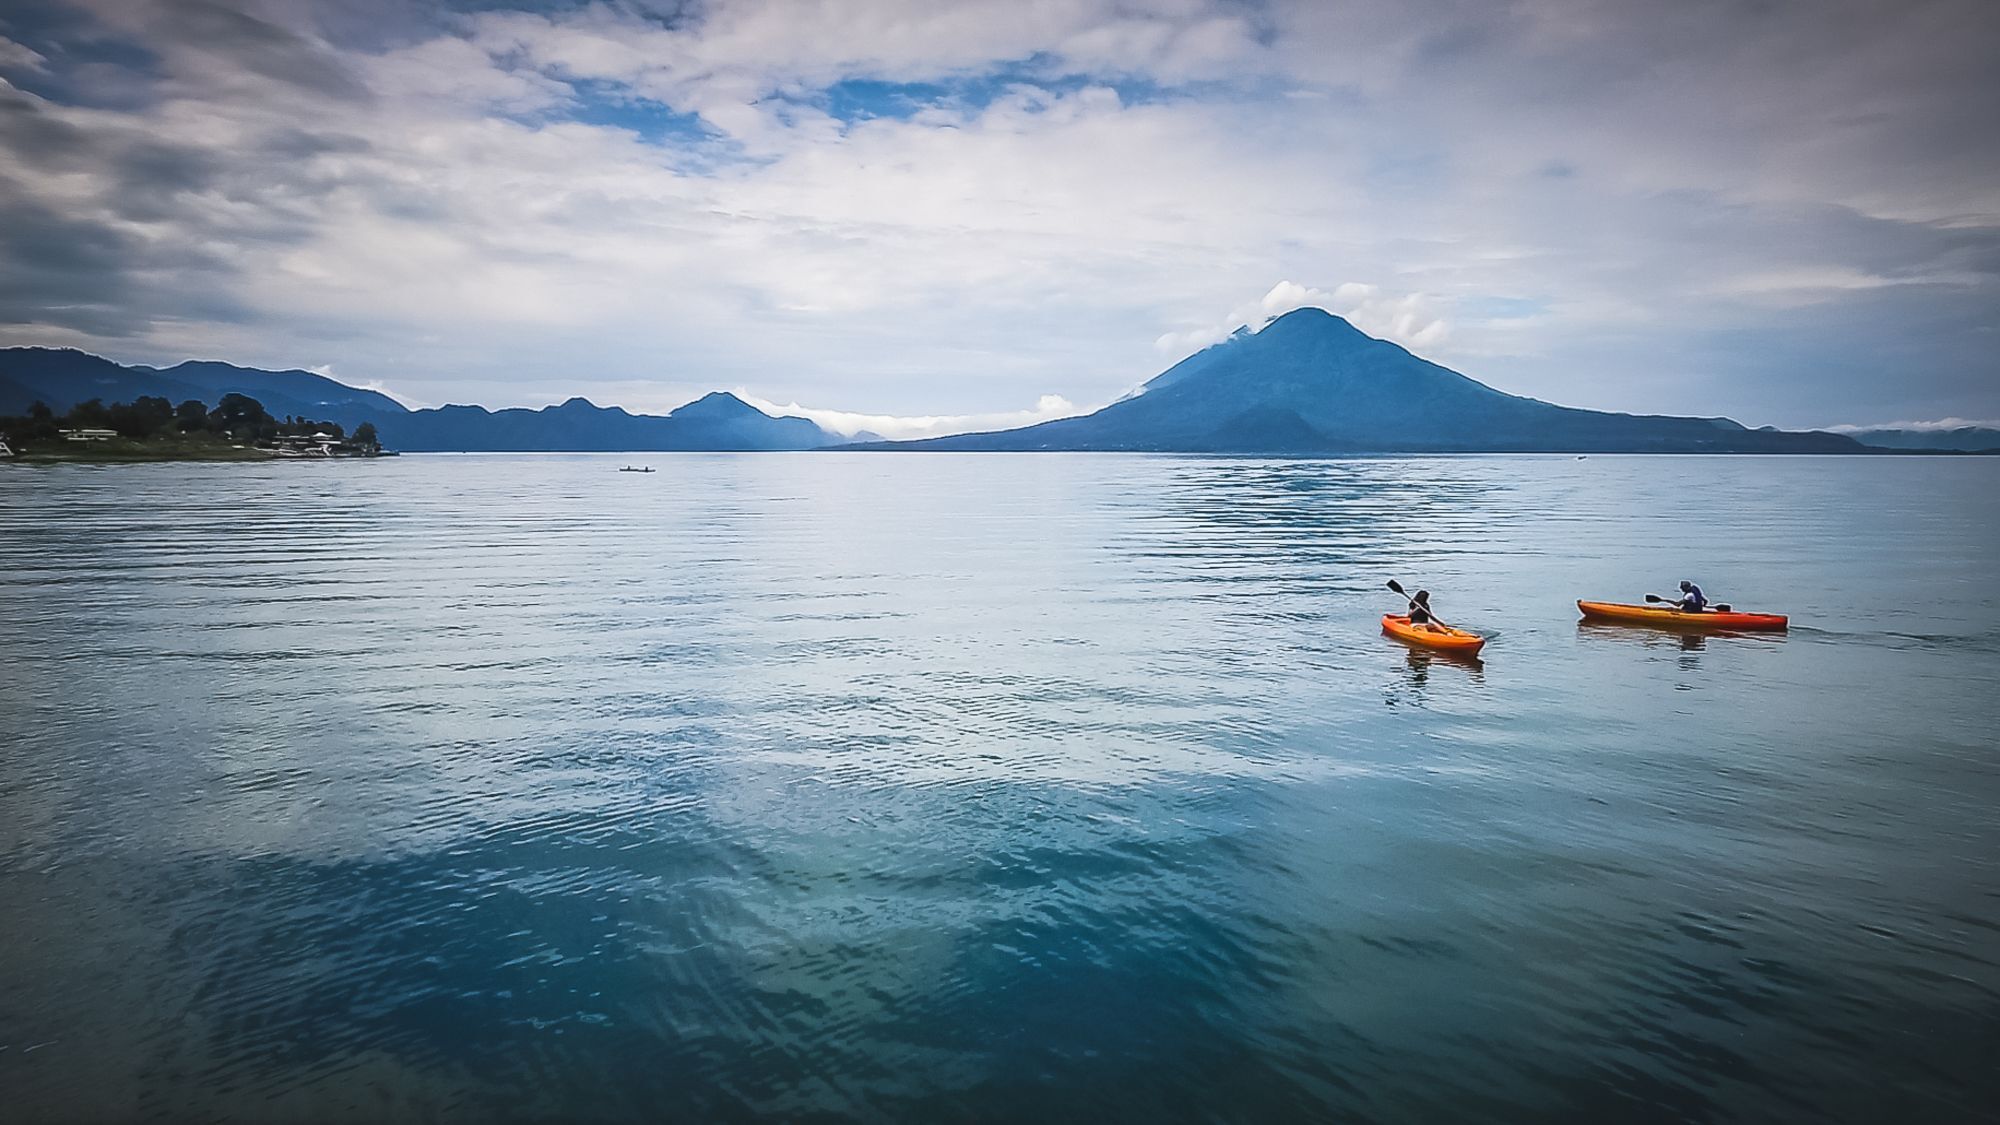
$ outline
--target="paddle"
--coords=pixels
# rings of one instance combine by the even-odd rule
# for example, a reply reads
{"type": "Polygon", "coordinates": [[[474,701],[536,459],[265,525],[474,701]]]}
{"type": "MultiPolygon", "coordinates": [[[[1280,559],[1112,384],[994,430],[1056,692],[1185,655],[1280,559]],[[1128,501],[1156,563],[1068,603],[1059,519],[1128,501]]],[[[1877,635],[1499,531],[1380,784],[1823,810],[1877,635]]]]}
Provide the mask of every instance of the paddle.
{"type": "MultiPolygon", "coordinates": [[[[1397,580],[1392,579],[1387,582],[1388,588],[1406,598],[1413,609],[1419,604],[1411,597],[1397,580]]],[[[1436,617],[1434,612],[1425,604],[1424,609],[1426,613],[1430,614],[1432,623],[1442,627],[1449,628],[1446,624],[1436,617]]]]}
{"type": "MultiPolygon", "coordinates": [[[[1646,593],[1643,598],[1650,603],[1663,603],[1673,605],[1678,605],[1678,599],[1672,599],[1664,598],[1652,593],[1646,593]]],[[[1705,611],[1721,612],[1726,613],[1732,611],[1732,606],[1727,603],[1712,603],[1705,611]]]]}

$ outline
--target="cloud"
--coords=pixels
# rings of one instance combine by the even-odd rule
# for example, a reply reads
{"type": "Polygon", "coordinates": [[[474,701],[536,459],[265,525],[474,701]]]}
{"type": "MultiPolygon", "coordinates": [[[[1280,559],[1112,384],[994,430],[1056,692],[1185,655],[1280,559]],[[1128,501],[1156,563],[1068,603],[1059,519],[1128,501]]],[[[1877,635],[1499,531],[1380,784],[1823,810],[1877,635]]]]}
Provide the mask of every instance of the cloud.
{"type": "Polygon", "coordinates": [[[1886,276],[1851,267],[1824,266],[1735,276],[1719,280],[1715,287],[1716,293],[1779,306],[1799,306],[1823,303],[1854,292],[1900,286],[1978,288],[1991,282],[1991,278],[1970,272],[1938,269],[1902,276],[1886,276]]]}
{"type": "Polygon", "coordinates": [[[1987,78],[2000,16],[1975,0],[1941,0],[1907,11],[1837,0],[1829,13],[1573,0],[1472,7],[1446,0],[1226,3],[1221,0],[1049,0],[594,3],[527,12],[424,1],[50,0],[64,18],[8,24],[0,66],[0,339],[78,344],[143,360],[202,353],[283,368],[307,354],[430,400],[526,401],[550,387],[638,401],[736,384],[778,401],[884,403],[893,418],[972,418],[1054,388],[1072,402],[1105,402],[1158,371],[1163,359],[1300,304],[1325,306],[1366,330],[1525,394],[1623,409],[1704,408],[1792,423],[1809,417],[1989,415],[2000,409],[1992,336],[2000,294],[2000,89],[1987,78]]]}
{"type": "Polygon", "coordinates": [[[12,70],[34,72],[45,72],[47,60],[43,55],[24,45],[4,36],[0,36],[0,71],[12,70]]]}
{"type": "Polygon", "coordinates": [[[1367,334],[1396,342],[1415,352],[1429,351],[1444,343],[1452,333],[1449,321],[1434,308],[1434,300],[1422,293],[1385,294],[1377,285],[1346,281],[1327,291],[1284,280],[1271,287],[1260,300],[1237,307],[1219,322],[1197,328],[1163,334],[1155,340],[1156,350],[1177,357],[1222,341],[1244,327],[1254,331],[1273,318],[1303,307],[1319,308],[1339,315],[1367,334]]]}
{"type": "Polygon", "coordinates": [[[342,55],[314,36],[286,27],[227,0],[94,0],[85,6],[109,26],[142,35],[145,43],[167,60],[175,81],[209,94],[286,86],[317,98],[365,102],[373,96],[342,55]]]}
{"type": "Polygon", "coordinates": [[[693,17],[677,6],[658,19],[632,19],[612,6],[594,5],[557,13],[489,12],[472,18],[472,40],[485,50],[564,81],[609,82],[702,116],[713,126],[750,145],[776,141],[787,133],[782,109],[767,102],[768,97],[822,89],[851,78],[907,84],[952,78],[1031,61],[1036,76],[1140,76],[1167,83],[1229,77],[1264,54],[1252,22],[1224,7],[1184,0],[1074,0],[1025,4],[1012,0],[965,0],[943,5],[915,0],[832,0],[805,6],[784,0],[739,0],[702,7],[693,17]]]}
{"type": "Polygon", "coordinates": [[[826,429],[847,437],[870,433],[891,441],[1008,429],[1088,413],[1095,408],[1079,407],[1057,394],[1044,394],[1030,409],[974,414],[940,416],[905,416],[863,413],[806,407],[796,403],[776,404],[739,388],[736,396],[772,416],[796,416],[808,418],[826,429]]]}
{"type": "Polygon", "coordinates": [[[1902,421],[1863,425],[1845,424],[1821,427],[1829,432],[1840,433],[1855,433],[1880,430],[1895,430],[1925,432],[1949,431],[1969,428],[2000,429],[2000,420],[1976,420],[1952,417],[1926,421],[1902,421]]]}
{"type": "Polygon", "coordinates": [[[343,383],[349,386],[382,394],[413,410],[431,407],[435,404],[400,393],[378,380],[343,378],[332,364],[319,364],[301,368],[311,373],[343,383]]]}

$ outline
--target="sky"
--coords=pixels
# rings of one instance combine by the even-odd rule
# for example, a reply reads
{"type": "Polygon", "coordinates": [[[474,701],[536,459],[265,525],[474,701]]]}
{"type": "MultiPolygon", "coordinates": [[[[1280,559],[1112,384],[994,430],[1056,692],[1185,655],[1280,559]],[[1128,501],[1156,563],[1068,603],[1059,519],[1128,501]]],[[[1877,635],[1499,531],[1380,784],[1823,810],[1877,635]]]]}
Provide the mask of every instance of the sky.
{"type": "Polygon", "coordinates": [[[1099,407],[1238,326],[1310,304],[1501,389],[1580,407],[1708,415],[1789,427],[2000,419],[2000,8],[1989,0],[962,0],[613,0],[492,4],[461,0],[0,0],[0,345],[74,346],[129,363],[212,357],[252,366],[309,368],[419,404],[545,405],[573,396],[658,413],[718,388],[834,426],[903,437],[1023,423],[1099,407]]]}

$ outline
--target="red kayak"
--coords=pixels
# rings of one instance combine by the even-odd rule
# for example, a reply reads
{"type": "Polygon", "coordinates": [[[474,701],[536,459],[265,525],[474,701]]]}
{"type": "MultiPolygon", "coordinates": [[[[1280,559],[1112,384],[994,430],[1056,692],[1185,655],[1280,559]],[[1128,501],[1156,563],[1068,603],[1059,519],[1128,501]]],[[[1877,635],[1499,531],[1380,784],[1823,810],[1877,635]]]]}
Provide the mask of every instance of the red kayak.
{"type": "Polygon", "coordinates": [[[1646,605],[1596,602],[1579,600],[1576,604],[1586,619],[1648,624],[1658,626],[1688,628],[1712,628],[1754,630],[1782,630],[1788,628],[1788,617],[1783,615],[1722,611],[1687,612],[1669,605],[1646,605]]]}

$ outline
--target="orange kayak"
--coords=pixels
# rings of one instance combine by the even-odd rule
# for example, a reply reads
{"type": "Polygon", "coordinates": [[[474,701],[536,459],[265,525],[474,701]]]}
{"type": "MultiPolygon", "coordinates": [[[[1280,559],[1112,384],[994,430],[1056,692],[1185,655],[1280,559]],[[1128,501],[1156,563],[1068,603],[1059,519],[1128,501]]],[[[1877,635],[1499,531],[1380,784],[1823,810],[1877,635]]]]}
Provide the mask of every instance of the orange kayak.
{"type": "Polygon", "coordinates": [[[1478,634],[1456,628],[1432,623],[1412,626],[1408,615],[1383,615],[1381,628],[1390,635],[1408,643],[1465,655],[1476,654],[1484,643],[1484,638],[1478,634]]]}
{"type": "Polygon", "coordinates": [[[1675,627],[1746,629],[1787,629],[1789,619],[1783,615],[1734,612],[1707,611],[1699,613],[1684,612],[1670,606],[1610,603],[1578,600],[1577,605],[1585,618],[1675,627]]]}

